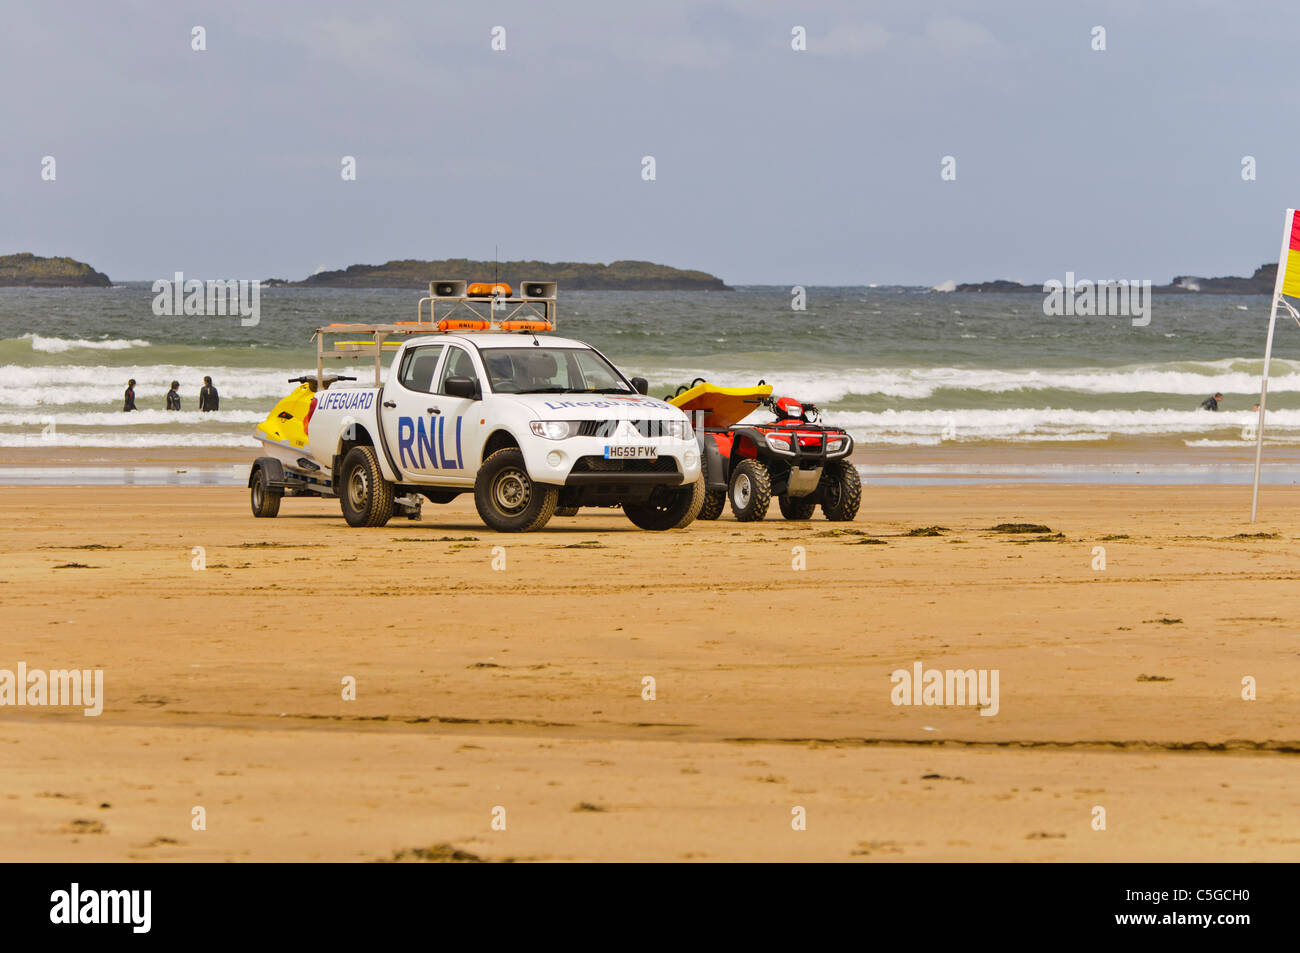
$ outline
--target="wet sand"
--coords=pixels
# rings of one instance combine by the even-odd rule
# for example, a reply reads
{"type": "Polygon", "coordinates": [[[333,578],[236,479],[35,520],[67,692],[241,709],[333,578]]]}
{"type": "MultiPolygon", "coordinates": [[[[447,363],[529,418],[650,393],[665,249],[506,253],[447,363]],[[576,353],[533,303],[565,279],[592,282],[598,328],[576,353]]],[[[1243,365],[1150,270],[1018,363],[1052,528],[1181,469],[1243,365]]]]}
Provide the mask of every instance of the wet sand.
{"type": "MultiPolygon", "coordinates": [[[[866,446],[856,449],[853,458],[865,480],[879,486],[990,484],[1039,484],[1250,485],[1253,476],[1254,446],[1188,448],[1149,440],[1118,440],[1112,443],[1059,446],[1012,446],[996,443],[948,443],[933,447],[866,446]]],[[[0,486],[131,486],[244,486],[256,449],[163,447],[142,448],[29,447],[0,449],[0,486]]],[[[1300,484],[1300,447],[1266,446],[1260,480],[1264,485],[1289,486],[1300,484]]]]}
{"type": "Polygon", "coordinates": [[[615,859],[980,860],[1296,859],[1300,854],[1300,642],[1300,494],[1282,486],[1263,489],[1259,524],[1248,524],[1249,487],[962,486],[868,487],[857,523],[828,522],[737,524],[729,518],[662,535],[635,531],[618,511],[587,510],[527,536],[495,535],[481,526],[468,497],[380,529],[350,530],[331,501],[285,500],[279,520],[253,520],[241,489],[188,487],[0,488],[0,600],[6,627],[0,668],[103,668],[107,701],[97,719],[72,709],[0,707],[5,745],[0,831],[8,859],[448,859],[615,859]],[[926,668],[998,670],[999,713],[986,718],[972,705],[892,705],[891,673],[920,661],[926,668]],[[997,534],[989,528],[1005,522],[1045,524],[1047,531],[997,534]],[[1258,680],[1256,701],[1241,698],[1245,676],[1258,680]],[[356,701],[341,699],[343,678],[356,678],[356,701]],[[206,831],[192,829],[193,808],[206,811],[206,831]]]}

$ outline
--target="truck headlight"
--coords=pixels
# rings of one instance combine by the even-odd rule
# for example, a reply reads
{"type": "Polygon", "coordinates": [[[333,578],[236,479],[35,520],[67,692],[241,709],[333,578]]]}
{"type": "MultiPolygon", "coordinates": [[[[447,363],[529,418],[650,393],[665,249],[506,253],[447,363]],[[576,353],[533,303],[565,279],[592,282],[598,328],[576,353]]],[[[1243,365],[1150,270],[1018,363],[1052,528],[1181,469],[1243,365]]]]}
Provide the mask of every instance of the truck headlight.
{"type": "Polygon", "coordinates": [[[533,435],[554,440],[564,439],[577,433],[578,425],[575,421],[544,421],[531,421],[530,426],[533,435]]]}

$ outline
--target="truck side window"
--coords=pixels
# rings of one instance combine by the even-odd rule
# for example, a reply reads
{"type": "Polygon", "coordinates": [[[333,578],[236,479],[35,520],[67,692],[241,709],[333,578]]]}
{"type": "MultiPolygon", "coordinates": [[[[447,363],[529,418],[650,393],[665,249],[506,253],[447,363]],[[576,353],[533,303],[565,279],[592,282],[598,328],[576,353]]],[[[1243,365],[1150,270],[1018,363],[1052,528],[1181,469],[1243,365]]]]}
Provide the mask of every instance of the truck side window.
{"type": "Polygon", "coordinates": [[[445,393],[445,381],[450,377],[462,377],[467,378],[477,383],[478,379],[471,356],[465,350],[451,345],[447,350],[447,358],[439,382],[437,393],[445,393]]]}
{"type": "Polygon", "coordinates": [[[433,378],[443,346],[439,344],[409,349],[403,359],[399,374],[399,381],[405,389],[426,393],[433,393],[433,378]]]}

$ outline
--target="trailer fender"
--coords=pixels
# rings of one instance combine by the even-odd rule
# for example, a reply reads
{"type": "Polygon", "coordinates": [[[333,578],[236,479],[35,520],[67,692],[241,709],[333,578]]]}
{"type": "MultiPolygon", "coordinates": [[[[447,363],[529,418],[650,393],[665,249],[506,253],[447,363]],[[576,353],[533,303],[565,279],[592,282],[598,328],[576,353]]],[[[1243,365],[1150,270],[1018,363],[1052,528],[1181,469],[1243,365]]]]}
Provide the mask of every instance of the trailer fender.
{"type": "Polygon", "coordinates": [[[253,484],[253,478],[259,469],[266,471],[267,482],[272,485],[284,483],[284,473],[282,463],[276,458],[264,456],[255,459],[250,469],[246,485],[251,488],[253,484]]]}

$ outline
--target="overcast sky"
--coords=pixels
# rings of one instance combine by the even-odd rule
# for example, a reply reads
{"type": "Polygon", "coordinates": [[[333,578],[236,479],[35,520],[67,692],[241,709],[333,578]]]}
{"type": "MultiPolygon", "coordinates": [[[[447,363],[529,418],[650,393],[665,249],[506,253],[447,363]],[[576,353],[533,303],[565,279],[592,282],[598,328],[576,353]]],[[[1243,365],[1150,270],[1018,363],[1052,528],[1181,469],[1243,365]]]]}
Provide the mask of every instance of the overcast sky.
{"type": "Polygon", "coordinates": [[[629,257],[713,272],[731,283],[851,284],[1080,277],[1167,280],[1176,274],[1244,274],[1277,257],[1284,207],[1300,202],[1300,6],[1293,2],[984,0],[980,2],[485,2],[48,2],[0,7],[0,252],[72,255],[118,279],[303,277],[316,270],[400,258],[493,257],[606,262],[629,257]],[[807,51],[792,50],[792,27],[806,28],[807,51]],[[356,181],[341,178],[343,156],[356,157],[356,181]],[[1242,180],[1243,156],[1256,158],[1257,180],[1242,180]],[[506,50],[492,51],[492,27],[505,27],[506,50]],[[54,156],[56,180],[41,180],[42,157],[54,156]],[[192,27],[206,29],[206,51],[192,50],[192,27]],[[956,180],[941,179],[942,157],[955,157],[956,180]],[[1106,51],[1093,51],[1093,27],[1104,26],[1106,51]],[[655,181],[642,180],[645,155],[655,157],[655,181]]]}

